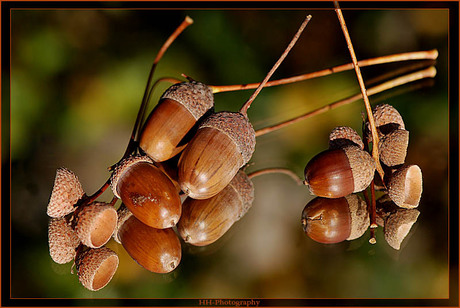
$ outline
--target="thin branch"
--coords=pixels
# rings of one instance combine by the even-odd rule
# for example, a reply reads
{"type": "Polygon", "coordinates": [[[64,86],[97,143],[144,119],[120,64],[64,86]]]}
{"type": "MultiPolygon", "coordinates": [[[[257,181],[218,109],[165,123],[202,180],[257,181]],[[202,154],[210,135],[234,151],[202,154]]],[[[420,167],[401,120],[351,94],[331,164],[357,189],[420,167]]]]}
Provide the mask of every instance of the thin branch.
{"type": "MultiPolygon", "coordinates": [[[[358,61],[358,66],[363,67],[404,61],[417,60],[435,60],[438,56],[438,51],[435,49],[427,51],[422,51],[403,53],[384,56],[358,61]]],[[[269,87],[293,83],[325,76],[354,69],[353,63],[349,63],[342,65],[325,69],[319,71],[300,75],[267,82],[264,87],[269,87]]],[[[226,92],[243,90],[256,89],[261,83],[249,83],[251,84],[231,85],[223,85],[219,86],[213,85],[210,86],[214,93],[226,92]]]]}
{"type": "Polygon", "coordinates": [[[348,46],[357,77],[365,105],[369,123],[371,130],[373,140],[372,155],[375,161],[377,171],[382,179],[383,180],[384,176],[384,172],[380,164],[379,155],[378,149],[379,139],[372,112],[372,109],[367,95],[365,86],[354,50],[352,42],[341,10],[337,1],[334,1],[335,9],[337,15],[344,35],[348,46]]]}
{"type": "Polygon", "coordinates": [[[257,88],[256,90],[241,108],[240,111],[243,115],[247,115],[247,111],[254,100],[268,81],[276,70],[286,57],[295,44],[305,28],[313,16],[309,15],[308,14],[291,41],[281,56],[269,72],[264,79],[257,88]]]}
{"type": "MultiPolygon", "coordinates": [[[[285,127],[298,122],[328,111],[347,104],[351,103],[360,99],[362,99],[362,94],[360,93],[347,98],[324,106],[316,109],[307,113],[286,121],[270,126],[257,130],[256,131],[256,137],[260,136],[285,127]]],[[[436,69],[433,67],[429,67],[429,68],[406,75],[399,77],[376,86],[368,89],[367,94],[371,96],[389,89],[391,89],[404,84],[418,80],[426,78],[433,78],[436,74],[436,69]]]]}
{"type": "Polygon", "coordinates": [[[258,176],[266,174],[277,173],[283,173],[289,176],[293,179],[295,180],[298,185],[302,185],[303,183],[301,179],[292,171],[290,169],[282,168],[266,168],[268,169],[263,169],[255,171],[247,175],[251,179],[258,176]]]}

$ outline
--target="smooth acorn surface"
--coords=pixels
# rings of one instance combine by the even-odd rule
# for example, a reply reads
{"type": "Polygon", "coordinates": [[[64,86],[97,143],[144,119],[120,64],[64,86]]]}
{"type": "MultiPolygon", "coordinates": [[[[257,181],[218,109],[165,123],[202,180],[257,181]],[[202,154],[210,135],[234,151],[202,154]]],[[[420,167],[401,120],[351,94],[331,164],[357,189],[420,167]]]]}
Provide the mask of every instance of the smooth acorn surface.
{"type": "Polygon", "coordinates": [[[205,127],[198,130],[196,134],[183,152],[179,161],[178,170],[178,176],[180,185],[183,191],[190,197],[194,199],[207,199],[213,197],[227,186],[238,171],[242,164],[242,157],[235,144],[226,134],[219,130],[209,127],[205,127]]]}
{"type": "Polygon", "coordinates": [[[181,104],[171,99],[162,99],[151,113],[141,133],[140,144],[141,149],[155,161],[160,162],[170,159],[181,151],[187,144],[178,145],[196,123],[196,121],[192,114],[181,104]]]}
{"type": "Polygon", "coordinates": [[[302,222],[305,233],[312,239],[320,243],[330,244],[342,242],[350,236],[351,232],[351,226],[352,220],[347,200],[343,197],[334,199],[317,197],[306,205],[302,213],[302,222]]]}
{"type": "Polygon", "coordinates": [[[179,265],[181,258],[181,245],[179,239],[172,228],[162,229],[158,229],[147,226],[140,221],[134,216],[131,216],[119,227],[118,236],[123,246],[131,257],[139,264],[146,269],[152,272],[159,273],[167,273],[172,271],[179,265]]]}
{"type": "Polygon", "coordinates": [[[160,170],[152,164],[147,162],[140,162],[134,164],[121,174],[118,180],[116,189],[123,202],[133,214],[141,221],[149,226],[160,229],[174,226],[179,220],[181,213],[181,203],[179,195],[174,185],[168,177],[160,170]]]}
{"type": "Polygon", "coordinates": [[[330,149],[320,153],[310,160],[305,169],[305,181],[312,193],[318,196],[330,198],[338,198],[353,193],[354,189],[354,185],[353,174],[346,153],[341,149],[330,149]]]}
{"type": "Polygon", "coordinates": [[[208,245],[216,241],[223,236],[236,221],[237,221],[248,211],[252,204],[254,196],[254,188],[252,183],[246,174],[241,169],[231,182],[223,190],[213,197],[205,200],[198,200],[188,197],[183,204],[183,212],[177,227],[180,234],[184,241],[195,246],[203,246],[208,245]]]}

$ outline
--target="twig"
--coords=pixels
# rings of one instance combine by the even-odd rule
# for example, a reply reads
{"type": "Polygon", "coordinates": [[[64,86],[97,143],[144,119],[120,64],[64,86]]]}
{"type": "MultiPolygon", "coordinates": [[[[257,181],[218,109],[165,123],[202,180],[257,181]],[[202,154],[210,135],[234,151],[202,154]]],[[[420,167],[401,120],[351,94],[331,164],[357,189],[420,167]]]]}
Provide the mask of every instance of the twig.
{"type": "Polygon", "coordinates": [[[269,72],[264,79],[257,88],[256,90],[241,108],[240,111],[243,115],[247,115],[247,111],[254,100],[268,81],[276,70],[286,57],[287,55],[295,44],[303,31],[312,17],[311,15],[308,15],[301,25],[291,41],[281,56],[269,72]]]}
{"type": "MultiPolygon", "coordinates": [[[[351,103],[360,99],[362,99],[362,94],[360,93],[347,98],[327,105],[316,109],[312,111],[289,120],[270,126],[257,130],[256,131],[256,137],[260,136],[285,127],[298,122],[341,106],[351,103]]],[[[436,74],[436,69],[433,67],[429,67],[429,68],[406,75],[399,77],[376,86],[368,89],[367,94],[371,96],[389,89],[411,82],[421,79],[426,78],[433,78],[436,74]]]]}
{"type": "Polygon", "coordinates": [[[251,179],[258,176],[266,174],[277,173],[283,173],[289,176],[293,179],[295,180],[298,185],[302,185],[303,183],[301,179],[292,171],[290,169],[280,168],[266,168],[268,169],[263,169],[255,171],[247,175],[251,179]]]}

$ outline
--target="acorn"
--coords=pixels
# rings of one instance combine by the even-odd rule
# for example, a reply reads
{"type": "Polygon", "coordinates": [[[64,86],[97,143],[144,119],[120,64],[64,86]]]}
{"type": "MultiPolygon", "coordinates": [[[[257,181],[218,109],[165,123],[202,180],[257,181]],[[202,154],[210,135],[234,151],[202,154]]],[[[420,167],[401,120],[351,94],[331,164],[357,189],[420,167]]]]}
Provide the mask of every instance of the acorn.
{"type": "Polygon", "coordinates": [[[75,210],[74,205],[83,197],[85,193],[80,182],[78,178],[71,170],[64,168],[60,168],[56,170],[56,175],[53,188],[47,209],[47,214],[48,216],[56,218],[65,216],[75,210]]]}
{"type": "Polygon", "coordinates": [[[101,248],[93,249],[88,249],[79,253],[76,258],[75,263],[79,280],[84,287],[92,291],[97,291],[103,288],[110,282],[118,267],[119,261],[118,255],[113,251],[105,246],[101,248]]]}
{"type": "Polygon", "coordinates": [[[398,208],[395,212],[390,214],[385,220],[384,227],[384,235],[385,239],[392,248],[399,250],[402,243],[411,229],[413,225],[417,220],[420,213],[417,209],[404,209],[398,208]]]}
{"type": "Polygon", "coordinates": [[[329,198],[338,198],[346,196],[352,193],[360,192],[369,186],[374,176],[375,168],[375,162],[368,152],[361,150],[358,146],[350,145],[342,148],[334,149],[329,149],[320,153],[311,159],[306,166],[305,171],[305,184],[308,185],[311,193],[317,196],[329,198]]]}
{"type": "Polygon", "coordinates": [[[132,156],[122,161],[115,169],[112,175],[111,184],[112,191],[116,197],[120,198],[123,202],[138,219],[149,226],[160,229],[172,227],[178,222],[181,214],[181,201],[177,190],[169,178],[159,169],[153,165],[151,159],[146,156],[132,156]]]}
{"type": "Polygon", "coordinates": [[[405,208],[416,208],[419,204],[423,188],[423,184],[422,173],[420,167],[416,165],[405,165],[396,170],[391,176],[388,185],[388,194],[391,199],[394,203],[400,207],[405,208]]]}
{"type": "Polygon", "coordinates": [[[241,167],[248,163],[255,149],[255,132],[253,127],[246,116],[239,112],[220,112],[211,115],[200,125],[197,132],[188,145],[180,157],[178,167],[178,176],[180,185],[185,194],[194,199],[207,199],[216,195],[228,185],[241,167]]]}
{"type": "Polygon", "coordinates": [[[380,138],[379,145],[379,158],[385,165],[389,167],[393,167],[404,164],[407,152],[409,141],[409,131],[402,129],[396,129],[386,135],[384,135],[380,138]]]}
{"type": "Polygon", "coordinates": [[[75,258],[75,250],[78,246],[80,244],[80,240],[65,218],[61,217],[62,218],[51,218],[49,222],[48,229],[48,234],[49,252],[51,257],[53,261],[59,264],[63,264],[67,263],[71,261],[75,258]]]}
{"type": "Polygon", "coordinates": [[[197,246],[203,246],[208,245],[216,241],[224,235],[236,221],[245,215],[252,205],[254,198],[254,188],[253,184],[245,172],[240,170],[228,185],[216,195],[208,199],[202,200],[198,200],[188,197],[183,204],[183,212],[180,220],[177,226],[178,232],[185,242],[197,246]]]}
{"type": "Polygon", "coordinates": [[[140,139],[140,148],[156,162],[161,162],[169,159],[178,154],[187,145],[182,141],[186,135],[195,125],[200,118],[214,105],[213,94],[211,88],[202,83],[194,81],[174,84],[164,92],[158,104],[150,114],[141,132],[140,139]]]}
{"type": "Polygon", "coordinates": [[[75,221],[75,230],[77,235],[81,240],[84,245],[93,248],[98,248],[106,244],[110,239],[116,227],[117,221],[117,212],[113,206],[103,202],[94,202],[84,207],[76,214],[75,221]]]}
{"type": "Polygon", "coordinates": [[[369,226],[370,221],[366,203],[357,195],[352,194],[345,197],[331,199],[329,198],[317,197],[310,201],[305,207],[302,213],[302,223],[304,231],[311,239],[318,242],[327,244],[338,243],[347,240],[353,240],[362,236],[369,226]]]}
{"type": "Polygon", "coordinates": [[[357,146],[362,150],[364,150],[364,144],[361,138],[357,132],[353,128],[345,126],[339,126],[334,128],[331,132],[329,136],[329,148],[333,149],[338,148],[342,148],[349,145],[353,145],[357,146]]]}
{"type": "Polygon", "coordinates": [[[127,208],[121,210],[119,217],[117,231],[114,236],[117,242],[121,243],[130,256],[140,265],[151,272],[160,273],[167,273],[172,271],[179,265],[181,258],[181,245],[179,240],[172,228],[160,229],[153,228],[144,224],[133,215],[127,208]]]}
{"type": "MultiPolygon", "coordinates": [[[[373,115],[375,124],[377,128],[381,134],[387,134],[392,131],[396,129],[405,129],[405,125],[402,117],[398,111],[392,106],[388,104],[381,104],[373,107],[373,115]]],[[[370,132],[369,126],[369,122],[367,122],[367,127],[370,132]]]]}

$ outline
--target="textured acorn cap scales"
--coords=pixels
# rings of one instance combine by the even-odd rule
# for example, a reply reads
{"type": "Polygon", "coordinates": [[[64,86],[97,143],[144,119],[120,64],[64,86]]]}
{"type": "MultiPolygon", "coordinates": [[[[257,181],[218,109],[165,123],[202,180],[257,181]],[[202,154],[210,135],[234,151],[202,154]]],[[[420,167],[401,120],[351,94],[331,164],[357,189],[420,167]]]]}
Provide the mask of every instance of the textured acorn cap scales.
{"type": "Polygon", "coordinates": [[[345,197],[347,201],[349,207],[351,218],[351,228],[350,235],[346,240],[352,240],[356,239],[360,237],[365,233],[368,228],[370,224],[370,220],[367,208],[367,205],[358,195],[352,194],[345,197]]]}
{"type": "Polygon", "coordinates": [[[112,236],[117,224],[117,212],[114,207],[106,203],[100,202],[93,202],[93,203],[85,207],[77,214],[75,231],[84,245],[94,248],[99,248],[108,242],[112,236]]]}
{"type": "Polygon", "coordinates": [[[123,173],[136,163],[143,162],[153,163],[153,160],[149,157],[145,155],[137,155],[135,156],[131,156],[122,160],[115,168],[112,174],[111,179],[111,188],[113,193],[116,197],[120,199],[120,196],[117,189],[118,181],[121,177],[123,173]]]}
{"type": "Polygon", "coordinates": [[[352,171],[354,183],[354,192],[358,192],[362,191],[368,187],[372,181],[374,177],[375,169],[375,162],[368,152],[364,151],[360,149],[356,146],[347,146],[343,148],[343,149],[347,157],[352,171]]]}
{"type": "Polygon", "coordinates": [[[64,168],[57,169],[54,184],[49,203],[47,207],[47,215],[54,218],[58,217],[62,217],[74,211],[75,207],[74,206],[78,201],[85,194],[81,184],[78,178],[71,170],[64,168]]]}
{"type": "Polygon", "coordinates": [[[241,211],[238,216],[237,220],[244,216],[251,207],[254,199],[254,186],[252,182],[244,171],[240,170],[238,172],[232,180],[229,185],[233,187],[240,197],[242,206],[241,211]]]}
{"type": "Polygon", "coordinates": [[[61,264],[64,264],[69,262],[75,258],[75,250],[78,246],[80,244],[80,240],[65,218],[63,217],[61,218],[51,218],[49,222],[48,229],[48,233],[49,251],[50,255],[54,262],[61,264]]]}
{"type": "Polygon", "coordinates": [[[376,128],[390,124],[397,124],[399,129],[405,129],[405,125],[402,117],[398,111],[392,106],[388,104],[381,104],[374,107],[373,112],[374,119],[375,121],[376,128]]]}
{"type": "Polygon", "coordinates": [[[193,116],[197,120],[203,116],[206,112],[208,110],[213,107],[214,103],[213,97],[213,93],[211,88],[204,84],[196,81],[192,81],[190,82],[186,82],[175,84],[166,90],[160,99],[171,99],[176,101],[183,105],[193,116]]]}
{"type": "Polygon", "coordinates": [[[362,150],[364,150],[364,145],[362,140],[358,133],[354,129],[350,127],[344,126],[334,127],[329,136],[329,148],[341,148],[345,146],[352,145],[356,145],[362,150]]]}
{"type": "Polygon", "coordinates": [[[255,131],[252,125],[244,115],[238,112],[218,112],[207,117],[200,126],[200,128],[208,127],[216,129],[227,135],[236,145],[243,158],[243,162],[240,168],[249,162],[255,149],[256,140],[255,139],[255,131]]]}
{"type": "Polygon", "coordinates": [[[103,247],[96,249],[89,249],[79,254],[76,259],[76,267],[79,280],[84,287],[92,291],[97,291],[103,288],[110,282],[118,267],[119,259],[116,253],[107,247],[103,247]]]}
{"type": "Polygon", "coordinates": [[[386,166],[391,167],[404,164],[407,152],[409,141],[409,131],[402,129],[396,129],[390,133],[381,137],[379,143],[379,158],[386,166]]]}
{"type": "Polygon", "coordinates": [[[388,187],[388,194],[391,199],[394,203],[400,207],[405,208],[416,208],[419,204],[423,188],[423,184],[422,173],[420,167],[416,165],[406,165],[396,170],[392,175],[389,182],[388,187]]]}
{"type": "Polygon", "coordinates": [[[420,213],[417,209],[398,209],[397,211],[391,214],[385,219],[384,232],[384,236],[389,245],[395,249],[399,250],[402,242],[409,232],[413,225],[417,220],[420,213]]]}

